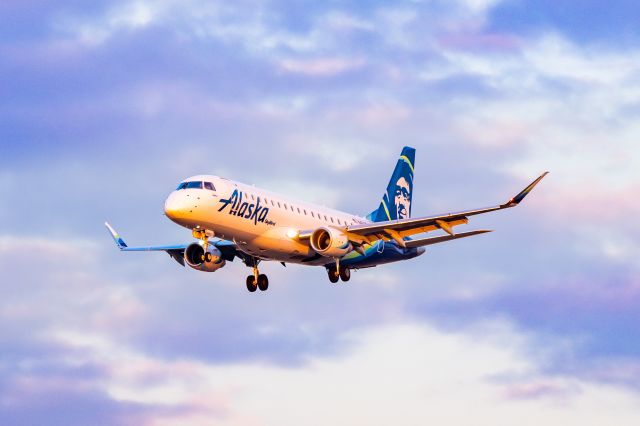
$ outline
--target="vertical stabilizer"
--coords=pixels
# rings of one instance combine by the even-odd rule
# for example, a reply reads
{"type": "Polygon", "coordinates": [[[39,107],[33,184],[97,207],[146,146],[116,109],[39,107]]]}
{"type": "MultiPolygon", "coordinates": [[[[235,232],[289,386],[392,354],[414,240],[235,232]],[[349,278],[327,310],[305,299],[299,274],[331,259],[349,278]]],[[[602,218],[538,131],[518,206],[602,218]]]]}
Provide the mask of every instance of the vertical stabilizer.
{"type": "Polygon", "coordinates": [[[399,219],[405,219],[411,217],[411,210],[415,162],[415,149],[410,147],[403,148],[403,149],[385,193],[378,208],[366,217],[373,222],[380,222],[399,219]]]}

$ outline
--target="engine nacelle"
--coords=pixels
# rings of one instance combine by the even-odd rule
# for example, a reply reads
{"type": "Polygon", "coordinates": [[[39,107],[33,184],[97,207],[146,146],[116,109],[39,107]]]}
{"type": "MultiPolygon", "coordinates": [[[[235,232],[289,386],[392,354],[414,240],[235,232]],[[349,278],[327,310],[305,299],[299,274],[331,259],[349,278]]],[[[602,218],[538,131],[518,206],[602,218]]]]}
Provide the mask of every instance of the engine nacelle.
{"type": "Polygon", "coordinates": [[[353,247],[348,238],[343,232],[335,229],[322,227],[314,231],[311,237],[310,242],[312,249],[322,256],[337,258],[344,256],[353,250],[353,247]]]}
{"type": "Polygon", "coordinates": [[[202,259],[205,254],[204,247],[198,243],[193,243],[187,247],[184,253],[184,258],[187,265],[194,269],[205,272],[214,272],[225,266],[226,262],[222,257],[222,254],[218,248],[210,244],[207,251],[212,255],[212,259],[208,262],[202,259]]]}

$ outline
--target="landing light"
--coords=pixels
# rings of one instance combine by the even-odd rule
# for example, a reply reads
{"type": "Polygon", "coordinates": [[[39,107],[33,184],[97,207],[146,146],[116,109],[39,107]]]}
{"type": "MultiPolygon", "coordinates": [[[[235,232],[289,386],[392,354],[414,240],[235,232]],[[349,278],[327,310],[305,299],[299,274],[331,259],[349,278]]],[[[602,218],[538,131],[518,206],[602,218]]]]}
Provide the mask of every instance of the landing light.
{"type": "Polygon", "coordinates": [[[297,230],[291,229],[287,232],[287,236],[292,239],[298,237],[299,233],[297,230]]]}

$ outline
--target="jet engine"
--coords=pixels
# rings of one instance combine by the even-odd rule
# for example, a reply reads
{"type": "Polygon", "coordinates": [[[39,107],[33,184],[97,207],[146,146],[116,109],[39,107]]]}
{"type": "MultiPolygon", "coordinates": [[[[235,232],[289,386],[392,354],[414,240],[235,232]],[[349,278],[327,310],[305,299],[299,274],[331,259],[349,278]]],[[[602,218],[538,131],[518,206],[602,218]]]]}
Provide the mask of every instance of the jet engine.
{"type": "Polygon", "coordinates": [[[214,272],[225,266],[226,262],[222,258],[222,254],[218,248],[209,244],[207,252],[211,254],[211,261],[202,260],[206,257],[204,247],[198,243],[193,243],[187,247],[184,253],[184,258],[187,265],[194,269],[205,272],[214,272]]]}
{"type": "Polygon", "coordinates": [[[335,229],[322,227],[314,231],[311,237],[310,242],[312,249],[322,256],[337,258],[344,256],[353,250],[353,247],[348,238],[343,232],[335,229]]]}

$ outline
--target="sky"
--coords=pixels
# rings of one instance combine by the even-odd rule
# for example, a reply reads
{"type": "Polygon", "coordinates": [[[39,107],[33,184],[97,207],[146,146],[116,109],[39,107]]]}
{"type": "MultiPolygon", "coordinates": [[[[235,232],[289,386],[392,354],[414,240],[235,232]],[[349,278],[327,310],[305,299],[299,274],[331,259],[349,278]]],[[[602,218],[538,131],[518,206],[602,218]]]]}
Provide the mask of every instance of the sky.
{"type": "Polygon", "coordinates": [[[640,6],[636,1],[554,0],[294,1],[101,0],[4,0],[0,5],[0,373],[0,425],[273,425],[326,424],[567,425],[638,424],[640,417],[640,205],[640,35],[637,23],[640,6]],[[518,208],[474,218],[464,229],[495,229],[494,233],[431,247],[418,259],[354,273],[350,284],[331,285],[323,269],[262,264],[272,283],[267,293],[248,294],[243,281],[250,271],[238,261],[211,275],[183,268],[163,253],[120,254],[102,224],[108,219],[130,245],[185,243],[192,237],[162,215],[165,197],[183,178],[201,173],[221,175],[301,199],[363,215],[376,208],[400,151],[405,144],[417,148],[413,215],[427,215],[503,203],[545,170],[552,172],[518,208]]]}

